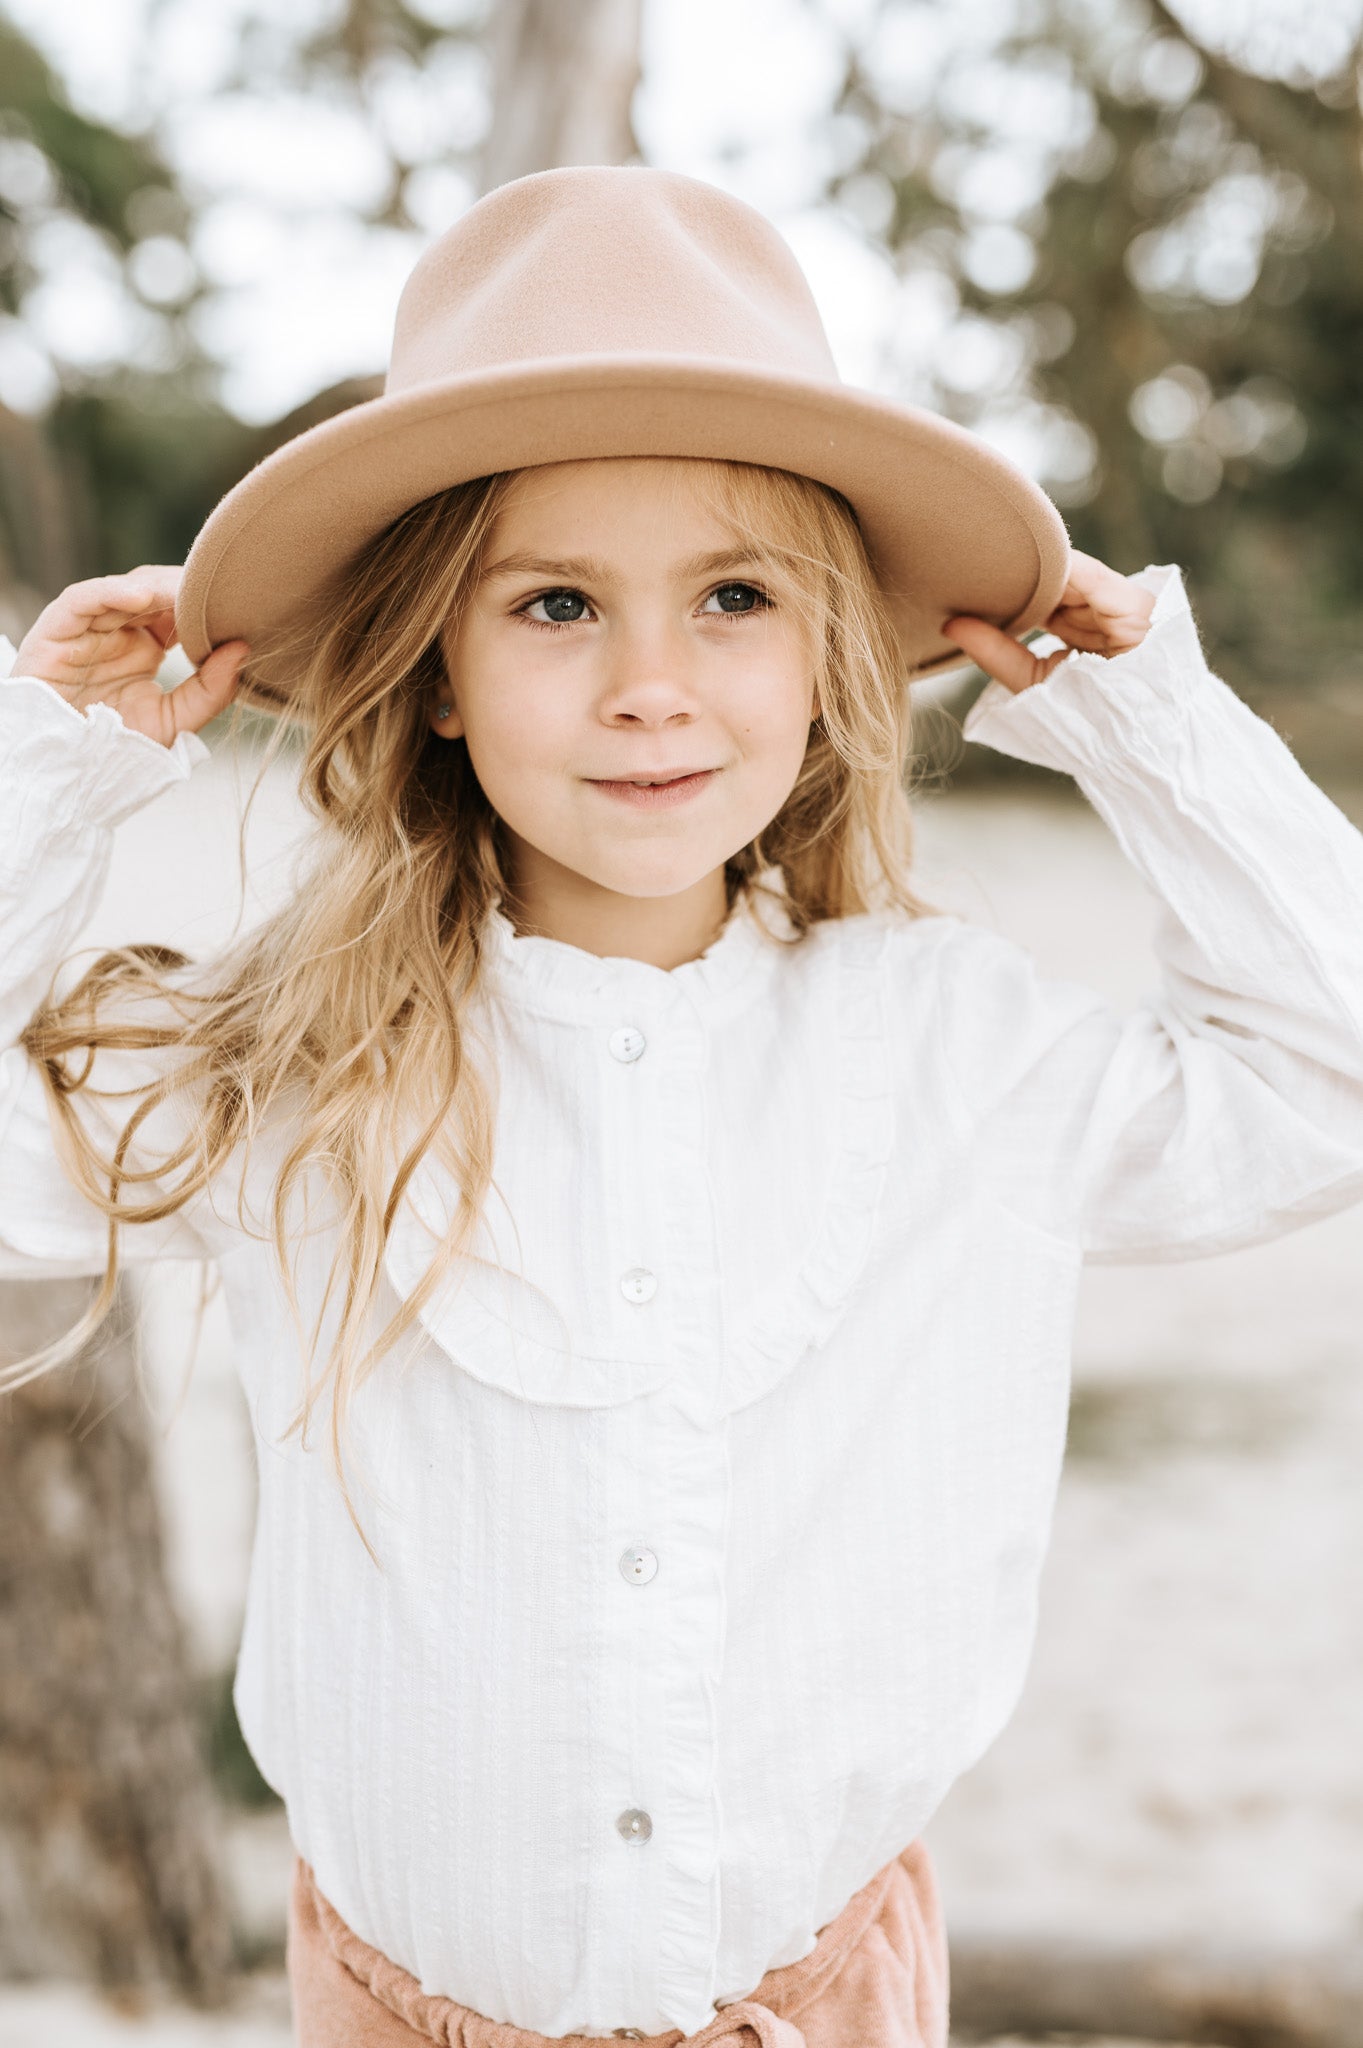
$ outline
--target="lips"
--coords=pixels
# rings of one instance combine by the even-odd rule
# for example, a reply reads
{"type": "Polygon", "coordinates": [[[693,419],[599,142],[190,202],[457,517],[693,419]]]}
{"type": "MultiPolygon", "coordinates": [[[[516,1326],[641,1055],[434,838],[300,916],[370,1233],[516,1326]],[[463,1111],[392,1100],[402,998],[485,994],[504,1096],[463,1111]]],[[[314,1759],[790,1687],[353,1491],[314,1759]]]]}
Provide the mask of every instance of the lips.
{"type": "Polygon", "coordinates": [[[704,768],[686,768],[680,770],[655,772],[614,778],[587,778],[603,785],[613,787],[625,784],[638,787],[657,787],[715,772],[704,768]]]}
{"type": "Polygon", "coordinates": [[[609,799],[636,809],[659,809],[682,805],[707,787],[718,771],[714,769],[701,768],[680,770],[648,776],[636,776],[615,779],[587,778],[588,784],[609,799]]]}

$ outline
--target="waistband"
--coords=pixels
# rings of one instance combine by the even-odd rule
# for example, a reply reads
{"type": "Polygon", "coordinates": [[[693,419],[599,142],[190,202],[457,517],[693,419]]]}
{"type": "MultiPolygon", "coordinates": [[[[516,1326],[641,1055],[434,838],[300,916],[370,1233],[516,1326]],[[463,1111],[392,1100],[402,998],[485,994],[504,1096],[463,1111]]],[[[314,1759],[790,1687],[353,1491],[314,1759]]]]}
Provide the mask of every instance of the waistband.
{"type": "Polygon", "coordinates": [[[714,2019],[693,2036],[677,2028],[651,2035],[626,2027],[604,2037],[573,2034],[550,2037],[488,2018],[450,1998],[425,1994],[415,1978],[356,1934],[318,1888],[311,1868],[300,1856],[296,1879],[308,1893],[321,1935],[332,1953],[372,1996],[418,2034],[447,2048],[461,2048],[476,2041],[478,2048],[559,2048],[559,2044],[607,2038],[643,2042],[647,2048],[708,2048],[722,2040],[765,2048],[808,2048],[795,2020],[832,1982],[883,1909],[892,1886],[907,1876],[916,1891],[929,1882],[926,1850],[916,1841],[874,1875],[821,1931],[808,1955],[767,1972],[750,1995],[720,2006],[714,2019]]]}

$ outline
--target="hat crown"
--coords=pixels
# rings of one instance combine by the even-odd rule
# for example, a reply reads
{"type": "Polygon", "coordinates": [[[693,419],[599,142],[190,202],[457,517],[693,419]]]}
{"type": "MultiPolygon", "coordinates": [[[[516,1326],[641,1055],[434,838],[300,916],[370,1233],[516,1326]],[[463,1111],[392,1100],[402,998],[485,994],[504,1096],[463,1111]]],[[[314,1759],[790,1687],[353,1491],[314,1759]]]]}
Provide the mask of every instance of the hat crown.
{"type": "Polygon", "coordinates": [[[558,358],[642,356],[705,359],[836,381],[837,373],[816,305],[796,258],[776,230],[754,209],[709,185],[680,175],[644,168],[580,167],[535,174],[493,190],[428,246],[409,278],[399,302],[385,391],[389,394],[452,377],[558,358]]]}

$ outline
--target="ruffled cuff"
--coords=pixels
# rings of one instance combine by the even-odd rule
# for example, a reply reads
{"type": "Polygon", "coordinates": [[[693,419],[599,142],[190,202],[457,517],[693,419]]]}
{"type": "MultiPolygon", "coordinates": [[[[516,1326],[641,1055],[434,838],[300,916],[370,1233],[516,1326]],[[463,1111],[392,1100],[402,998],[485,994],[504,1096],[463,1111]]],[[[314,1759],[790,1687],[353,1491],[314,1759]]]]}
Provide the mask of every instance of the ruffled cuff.
{"type": "Polygon", "coordinates": [[[72,824],[113,828],[172,784],[186,780],[195,766],[209,757],[209,749],[196,734],[181,733],[170,747],[125,726],[117,711],[101,703],[79,712],[44,680],[13,674],[17,651],[9,640],[0,635],[0,755],[7,785],[21,815],[20,844],[34,831],[59,832],[72,824]]]}
{"type": "MultiPolygon", "coordinates": [[[[989,682],[963,723],[964,735],[1010,756],[1081,777],[1117,756],[1162,754],[1183,733],[1192,700],[1206,687],[1222,688],[1208,670],[1178,566],[1150,566],[1131,579],[1156,594],[1156,602],[1144,640],[1134,649],[1112,657],[1074,651],[1043,681],[1015,694],[996,681],[989,682]]],[[[1043,653],[1063,644],[1049,635],[1032,645],[1043,653]]]]}

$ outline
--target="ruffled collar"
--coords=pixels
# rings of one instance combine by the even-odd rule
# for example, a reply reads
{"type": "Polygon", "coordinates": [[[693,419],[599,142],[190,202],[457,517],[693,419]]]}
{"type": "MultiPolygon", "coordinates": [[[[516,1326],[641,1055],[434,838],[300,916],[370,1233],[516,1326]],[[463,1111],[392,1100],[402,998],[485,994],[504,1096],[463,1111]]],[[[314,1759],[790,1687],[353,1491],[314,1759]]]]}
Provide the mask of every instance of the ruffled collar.
{"type": "Polygon", "coordinates": [[[538,1012],[566,1020],[586,1020],[627,999],[656,1010],[682,997],[700,1016],[728,1006],[734,998],[757,994],[781,942],[791,941],[796,930],[782,899],[779,870],[768,869],[759,878],[760,886],[741,895],[718,935],[700,956],[669,970],[632,958],[599,956],[560,940],[518,933],[501,908],[491,911],[484,926],[484,957],[499,994],[538,1012]]]}

